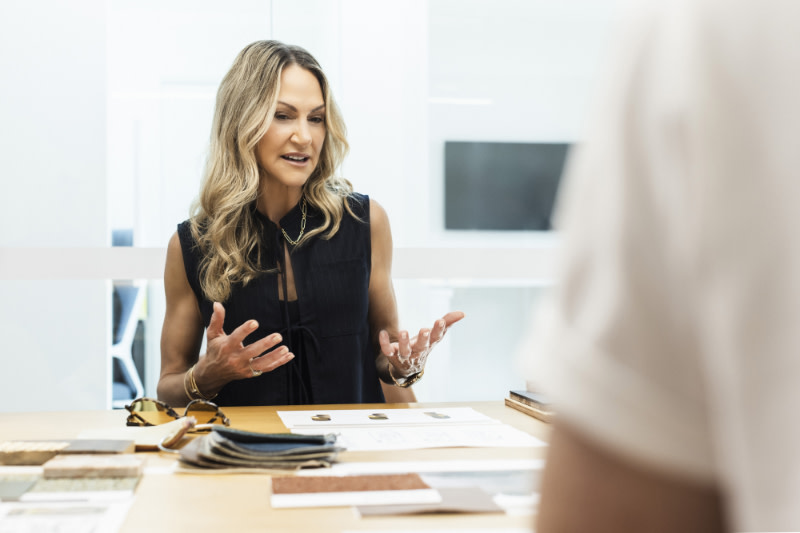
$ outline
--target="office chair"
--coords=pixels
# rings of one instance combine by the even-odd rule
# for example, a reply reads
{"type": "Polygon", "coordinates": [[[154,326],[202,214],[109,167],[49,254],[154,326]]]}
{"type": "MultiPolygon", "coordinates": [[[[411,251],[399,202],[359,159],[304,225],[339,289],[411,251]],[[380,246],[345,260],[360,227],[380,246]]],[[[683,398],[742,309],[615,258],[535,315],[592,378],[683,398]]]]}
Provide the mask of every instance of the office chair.
{"type": "Polygon", "coordinates": [[[144,388],[141,377],[133,359],[133,348],[139,320],[138,313],[142,304],[145,288],[134,285],[115,285],[113,291],[114,302],[113,317],[113,343],[110,350],[110,354],[112,365],[112,408],[122,408],[133,399],[144,396],[144,388]]]}

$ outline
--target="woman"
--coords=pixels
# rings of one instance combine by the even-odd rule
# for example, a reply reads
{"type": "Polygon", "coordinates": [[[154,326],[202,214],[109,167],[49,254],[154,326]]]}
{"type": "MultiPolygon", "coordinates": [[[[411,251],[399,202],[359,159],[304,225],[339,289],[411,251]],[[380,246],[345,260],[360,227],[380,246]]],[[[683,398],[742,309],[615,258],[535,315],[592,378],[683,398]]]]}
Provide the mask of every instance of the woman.
{"type": "Polygon", "coordinates": [[[272,41],[258,41],[241,51],[219,87],[206,175],[192,218],[179,225],[169,244],[165,272],[166,312],[162,334],[162,365],[157,396],[171,405],[182,405],[195,398],[212,399],[221,405],[267,405],[414,401],[414,394],[407,387],[421,377],[429,351],[464,313],[450,312],[414,337],[398,328],[397,308],[391,278],[392,240],[387,214],[374,200],[353,192],[349,182],[332,176],[347,152],[344,124],[330,93],[327,79],[315,59],[301,48],[272,41]],[[199,358],[205,328],[207,353],[199,358]]]}

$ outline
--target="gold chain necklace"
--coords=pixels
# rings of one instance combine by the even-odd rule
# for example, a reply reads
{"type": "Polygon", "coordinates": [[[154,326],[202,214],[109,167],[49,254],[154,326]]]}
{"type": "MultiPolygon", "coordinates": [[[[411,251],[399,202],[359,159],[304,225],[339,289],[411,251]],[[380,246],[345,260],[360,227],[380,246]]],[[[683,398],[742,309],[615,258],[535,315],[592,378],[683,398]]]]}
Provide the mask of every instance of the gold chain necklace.
{"type": "Polygon", "coordinates": [[[296,246],[304,234],[306,223],[307,204],[306,203],[305,198],[303,198],[301,207],[302,215],[300,232],[296,240],[292,240],[282,227],[281,230],[285,238],[291,245],[296,246]]]}

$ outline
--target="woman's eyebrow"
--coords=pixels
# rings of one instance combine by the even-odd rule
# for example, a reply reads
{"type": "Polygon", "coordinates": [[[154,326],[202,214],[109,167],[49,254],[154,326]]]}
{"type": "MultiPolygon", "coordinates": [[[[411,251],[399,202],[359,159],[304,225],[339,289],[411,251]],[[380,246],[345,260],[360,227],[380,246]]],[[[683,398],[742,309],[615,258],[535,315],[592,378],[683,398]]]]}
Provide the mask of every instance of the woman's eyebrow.
{"type": "MultiPolygon", "coordinates": [[[[297,112],[297,108],[294,106],[288,103],[281,101],[276,102],[289,108],[293,111],[297,112]]],[[[311,110],[311,112],[315,112],[324,108],[326,104],[322,104],[318,106],[311,110]]]]}

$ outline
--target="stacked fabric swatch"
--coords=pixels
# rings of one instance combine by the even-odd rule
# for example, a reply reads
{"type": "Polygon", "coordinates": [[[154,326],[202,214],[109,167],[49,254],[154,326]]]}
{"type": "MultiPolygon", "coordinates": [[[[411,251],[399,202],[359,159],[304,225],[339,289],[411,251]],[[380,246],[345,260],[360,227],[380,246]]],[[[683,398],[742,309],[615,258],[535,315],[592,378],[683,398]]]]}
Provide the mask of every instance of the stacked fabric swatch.
{"type": "Polygon", "coordinates": [[[302,468],[329,467],[344,448],[336,446],[336,435],[300,435],[284,433],[274,434],[251,432],[225,427],[214,427],[210,433],[196,438],[181,449],[180,460],[183,464],[198,468],[218,469],[247,468],[285,470],[294,470],[302,468]]]}

